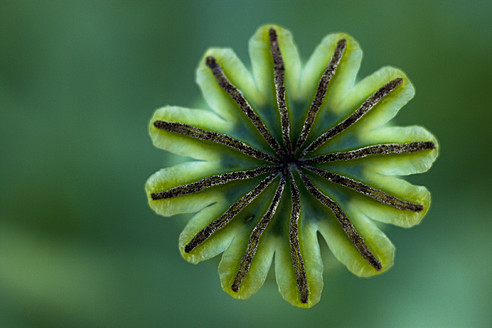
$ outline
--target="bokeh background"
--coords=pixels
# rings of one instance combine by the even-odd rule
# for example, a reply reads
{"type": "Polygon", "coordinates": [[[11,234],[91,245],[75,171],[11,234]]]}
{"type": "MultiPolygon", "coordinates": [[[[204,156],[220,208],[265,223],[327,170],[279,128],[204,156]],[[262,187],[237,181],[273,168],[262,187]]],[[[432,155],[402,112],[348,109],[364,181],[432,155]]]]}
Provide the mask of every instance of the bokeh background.
{"type": "Polygon", "coordinates": [[[296,327],[308,325],[315,327],[492,327],[492,191],[491,149],[492,1],[418,1],[266,1],[130,1],[0,0],[0,327],[296,327]],[[403,68],[416,86],[417,96],[402,111],[397,120],[400,125],[422,124],[439,137],[442,153],[430,172],[409,179],[413,182],[426,185],[433,193],[433,206],[421,226],[408,230],[388,226],[386,232],[398,248],[395,266],[381,277],[359,280],[342,268],[326,277],[322,301],[310,310],[297,309],[282,300],[275,283],[268,283],[248,301],[235,301],[221,290],[214,260],[194,266],[182,260],[177,250],[178,237],[187,217],[161,218],[148,209],[143,187],[148,176],[171,161],[170,155],[153,148],[147,134],[147,123],[155,108],[168,104],[194,106],[201,97],[193,75],[199,59],[209,46],[230,46],[248,63],[247,41],[259,25],[272,21],[291,29],[304,60],[327,32],[348,31],[360,42],[365,54],[359,78],[387,64],[403,68]]]}

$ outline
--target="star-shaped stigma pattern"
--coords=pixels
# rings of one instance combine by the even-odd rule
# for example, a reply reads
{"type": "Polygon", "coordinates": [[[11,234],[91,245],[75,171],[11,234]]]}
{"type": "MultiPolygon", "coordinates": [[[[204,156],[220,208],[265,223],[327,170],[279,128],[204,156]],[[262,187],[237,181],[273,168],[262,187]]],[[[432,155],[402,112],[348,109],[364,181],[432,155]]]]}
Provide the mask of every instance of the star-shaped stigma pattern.
{"type": "MultiPolygon", "coordinates": [[[[340,96],[346,114],[330,119],[326,112],[327,96],[336,97],[337,90],[332,87],[333,82],[352,58],[346,58],[347,38],[330,39],[332,51],[305,110],[296,116],[292,107],[303,107],[287,91],[289,67],[285,62],[276,26],[263,28],[269,49],[273,101],[267,114],[256,109],[219,63],[219,59],[212,55],[204,56],[205,67],[216,85],[208,89],[227,96],[228,106],[242,112],[246,128],[232,135],[217,131],[232,131],[226,115],[218,111],[226,119],[197,116],[187,111],[185,121],[172,118],[174,113],[154,116],[150,124],[157,138],[181,138],[175,146],[172,139],[162,148],[172,151],[187,143],[195,143],[189,153],[199,159],[207,159],[212,166],[205,168],[207,161],[199,162],[178,172],[167,171],[149,180],[147,188],[151,205],[161,214],[168,215],[180,212],[170,209],[176,206],[171,200],[183,198],[182,208],[186,207],[186,198],[195,195],[208,195],[200,208],[196,199],[189,202],[190,208],[181,212],[200,210],[194,222],[180,237],[181,250],[184,257],[195,263],[226,250],[219,269],[223,288],[236,298],[247,298],[259,288],[265,279],[275,253],[277,283],[282,294],[292,304],[303,307],[313,306],[319,299],[321,283],[316,230],[320,231],[337,257],[356,274],[366,276],[383,271],[392,264],[392,245],[376,227],[367,222],[381,206],[392,211],[401,221],[398,225],[409,226],[419,222],[428,203],[427,195],[416,197],[401,197],[392,193],[393,187],[380,188],[376,173],[366,175],[359,173],[387,160],[391,162],[390,169],[399,163],[399,157],[416,162],[404,156],[414,155],[418,158],[436,150],[437,144],[431,135],[403,132],[407,142],[378,143],[370,124],[362,130],[373,136],[372,140],[366,141],[354,132],[360,123],[371,119],[370,115],[405,83],[406,76],[395,76],[381,84],[362,101],[346,101],[340,96]],[[369,201],[367,212],[354,208],[369,201]],[[404,219],[413,212],[418,218],[409,223],[404,219]],[[360,259],[357,264],[349,263],[348,256],[360,259]],[[191,178],[180,178],[175,175],[189,173],[191,178]],[[212,196],[203,192],[213,191],[222,196],[212,196]],[[198,254],[203,247],[209,248],[203,256],[198,254]],[[330,144],[342,149],[338,151],[330,150],[330,144]],[[258,140],[250,142],[250,135],[256,135],[258,140]],[[419,203],[413,199],[424,199],[427,204],[419,203]],[[358,224],[354,223],[349,212],[354,214],[358,224]],[[235,161],[227,160],[228,156],[241,159],[235,161]],[[337,250],[337,239],[344,245],[337,250]],[[212,121],[219,122],[216,130],[212,121]],[[227,190],[239,189],[235,194],[227,190]],[[260,252],[264,243],[267,250],[260,252]],[[213,155],[225,152],[227,156],[213,155]],[[269,118],[267,123],[261,113],[269,118]],[[212,155],[207,154],[207,146],[212,155]],[[341,233],[333,233],[337,228],[341,233]]],[[[398,224],[387,218],[393,214],[384,213],[382,221],[398,224]]],[[[425,167],[413,169],[412,173],[426,170],[430,164],[425,167]]],[[[418,192],[404,185],[410,195],[418,192]]],[[[177,118],[181,114],[179,109],[173,109],[177,118]]],[[[173,151],[185,155],[187,150],[175,150],[173,151]]],[[[381,82],[379,76],[371,85],[381,82]]],[[[383,132],[381,139],[389,139],[383,132]]]]}

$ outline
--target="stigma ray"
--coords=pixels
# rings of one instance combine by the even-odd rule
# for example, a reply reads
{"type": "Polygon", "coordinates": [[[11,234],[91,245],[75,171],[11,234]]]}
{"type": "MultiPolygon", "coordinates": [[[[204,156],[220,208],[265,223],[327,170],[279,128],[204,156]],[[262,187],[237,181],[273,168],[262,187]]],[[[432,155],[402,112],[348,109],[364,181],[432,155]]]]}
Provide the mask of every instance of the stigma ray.
{"type": "Polygon", "coordinates": [[[259,116],[257,114],[252,108],[242,94],[229,80],[224,73],[214,57],[208,56],[206,59],[206,64],[211,70],[216,80],[221,88],[228,93],[239,106],[259,132],[272,148],[279,157],[283,154],[283,150],[275,139],[270,133],[259,116]]]}
{"type": "Polygon", "coordinates": [[[424,150],[432,150],[436,148],[434,143],[429,141],[425,141],[423,142],[414,142],[402,144],[383,144],[365,147],[344,152],[338,152],[304,160],[303,163],[308,165],[338,161],[346,161],[360,159],[370,156],[377,155],[383,155],[400,154],[411,153],[424,150]]]}
{"type": "Polygon", "coordinates": [[[289,225],[289,240],[291,257],[296,276],[296,279],[301,303],[308,303],[309,291],[307,281],[306,272],[300,248],[299,237],[299,222],[301,210],[300,195],[299,190],[295,182],[294,178],[290,169],[289,168],[288,172],[291,185],[292,207],[289,225]]]}
{"type": "Polygon", "coordinates": [[[205,130],[186,124],[174,122],[168,122],[159,120],[155,120],[154,126],[159,129],[184,135],[197,139],[222,144],[239,151],[246,155],[272,163],[277,163],[280,161],[268,154],[258,150],[237,139],[215,132],[205,130]]]}
{"type": "Polygon", "coordinates": [[[289,116],[286,104],[285,79],[285,66],[279,46],[278,38],[275,29],[271,28],[269,31],[271,49],[274,65],[274,81],[276,92],[276,99],[278,108],[281,118],[282,138],[286,152],[290,157],[292,153],[292,146],[290,138],[290,127],[289,116]]]}
{"type": "Polygon", "coordinates": [[[186,253],[188,253],[208,239],[212,234],[219,230],[223,228],[243,209],[253,201],[259,194],[265,190],[272,181],[278,174],[278,172],[274,172],[262,181],[253,189],[229,207],[220,218],[214,221],[207,226],[203,229],[186,245],[184,249],[186,253]]]}
{"type": "Polygon", "coordinates": [[[244,279],[249,271],[251,265],[254,257],[256,254],[260,240],[262,236],[266,230],[272,218],[276,212],[278,206],[282,197],[284,189],[286,182],[285,177],[286,176],[282,175],[274,197],[268,210],[253,230],[250,237],[247,248],[240,263],[240,267],[234,279],[234,281],[231,287],[232,291],[238,292],[240,284],[244,279]]]}
{"type": "Polygon", "coordinates": [[[151,194],[152,200],[168,199],[177,197],[197,192],[215,186],[225,184],[229,182],[254,178],[254,177],[280,169],[278,166],[267,166],[265,167],[259,167],[255,169],[242,171],[238,171],[207,177],[199,181],[192,183],[175,187],[169,190],[151,194]]]}
{"type": "Polygon", "coordinates": [[[346,46],[346,40],[341,38],[338,42],[333,55],[325,71],[321,77],[318,86],[315,96],[309,109],[303,127],[296,145],[295,150],[296,151],[302,147],[306,140],[308,136],[317,114],[321,106],[327,91],[329,83],[333,77],[338,66],[340,62],[346,46]]]}
{"type": "Polygon", "coordinates": [[[318,201],[331,210],[339,222],[342,228],[352,243],[363,257],[375,270],[380,271],[382,268],[382,264],[369,249],[363,238],[360,235],[348,217],[337,203],[317,189],[309,179],[299,170],[302,179],[307,189],[318,201]]]}
{"type": "Polygon", "coordinates": [[[406,210],[415,212],[419,212],[423,210],[423,205],[417,204],[402,200],[396,197],[352,179],[343,176],[335,173],[323,170],[307,165],[303,165],[304,168],[332,182],[343,186],[374,199],[379,202],[393,207],[400,210],[406,210]]]}
{"type": "Polygon", "coordinates": [[[366,114],[386,96],[402,84],[403,80],[402,78],[396,78],[388,83],[382,87],[372,95],[351,115],[343,121],[338,124],[324,133],[314,141],[302,152],[302,156],[305,156],[306,154],[315,150],[322,145],[335,136],[344,131],[359,120],[366,114]]]}

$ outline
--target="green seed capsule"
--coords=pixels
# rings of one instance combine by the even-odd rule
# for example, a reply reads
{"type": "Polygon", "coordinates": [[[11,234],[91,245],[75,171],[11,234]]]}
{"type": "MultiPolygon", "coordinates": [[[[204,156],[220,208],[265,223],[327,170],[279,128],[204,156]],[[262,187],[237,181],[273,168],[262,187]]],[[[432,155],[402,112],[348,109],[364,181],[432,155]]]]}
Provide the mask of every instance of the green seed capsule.
{"type": "Polygon", "coordinates": [[[197,160],[162,169],[149,178],[145,187],[150,206],[159,214],[166,216],[182,213],[196,213],[180,235],[179,246],[183,258],[195,264],[224,252],[219,267],[222,288],[235,298],[244,299],[255,293],[264,282],[275,257],[275,275],[282,297],[295,306],[310,307],[319,302],[323,284],[323,267],[317,236],[319,232],[336,258],[357,276],[366,277],[384,272],[393,265],[394,246],[373,221],[378,221],[406,227],[418,224],[430,207],[430,193],[423,187],[407,183],[400,176],[428,171],[438,154],[437,140],[425,129],[417,126],[393,127],[387,124],[414,95],[414,89],[406,75],[398,69],[385,67],[355,84],[363,53],[356,41],[346,34],[333,34],[326,36],[303,67],[289,31],[280,27],[271,25],[261,27],[249,42],[252,75],[230,49],[209,49],[201,61],[197,71],[197,82],[210,109],[191,109],[169,106],[157,110],[149,123],[150,135],[156,147],[197,160]]]}

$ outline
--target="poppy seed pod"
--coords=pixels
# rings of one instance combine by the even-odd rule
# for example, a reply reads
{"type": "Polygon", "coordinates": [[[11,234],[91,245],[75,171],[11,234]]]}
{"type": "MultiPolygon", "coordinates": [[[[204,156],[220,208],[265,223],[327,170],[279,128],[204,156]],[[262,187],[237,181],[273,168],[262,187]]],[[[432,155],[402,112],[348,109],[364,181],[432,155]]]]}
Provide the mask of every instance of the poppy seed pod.
{"type": "Polygon", "coordinates": [[[426,188],[408,183],[401,176],[428,171],[438,154],[437,138],[420,126],[400,127],[390,126],[389,122],[414,95],[414,88],[405,74],[397,68],[385,67],[356,83],[356,77],[362,58],[362,52],[357,42],[346,33],[331,34],[324,38],[304,66],[289,31],[273,24],[259,28],[250,41],[251,74],[231,49],[209,49],[200,62],[197,72],[197,82],[210,109],[191,109],[173,106],[162,107],[154,113],[149,125],[150,135],[156,147],[194,159],[175,166],[162,169],[150,177],[145,187],[151,209],[160,215],[169,216],[180,213],[195,213],[179,238],[179,248],[186,261],[197,263],[223,253],[219,268],[222,289],[237,299],[247,299],[263,285],[274,259],[276,280],[283,298],[295,306],[306,308],[319,302],[323,285],[323,265],[318,237],[322,236],[334,256],[356,276],[367,277],[382,273],[393,265],[394,246],[373,221],[408,227],[418,224],[430,207],[430,194],[426,188]]]}

